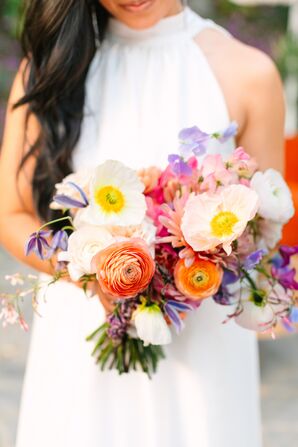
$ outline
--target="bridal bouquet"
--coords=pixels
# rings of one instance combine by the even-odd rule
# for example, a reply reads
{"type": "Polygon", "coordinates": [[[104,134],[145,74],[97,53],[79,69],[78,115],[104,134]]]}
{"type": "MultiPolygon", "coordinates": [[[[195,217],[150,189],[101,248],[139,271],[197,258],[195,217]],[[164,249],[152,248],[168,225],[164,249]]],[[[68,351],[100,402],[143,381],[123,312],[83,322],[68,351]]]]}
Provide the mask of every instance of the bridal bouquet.
{"type": "Polygon", "coordinates": [[[50,207],[65,214],[60,219],[47,223],[29,238],[26,249],[27,254],[34,252],[42,259],[58,259],[57,273],[52,282],[63,280],[67,276],[90,294],[98,294],[106,309],[106,320],[87,338],[95,342],[93,354],[101,368],[115,368],[121,373],[140,368],[149,375],[155,371],[159,360],[164,357],[163,346],[172,342],[172,326],[179,334],[187,322],[187,314],[194,311],[211,298],[217,305],[226,306],[227,316],[224,322],[231,320],[244,328],[256,331],[272,331],[279,322],[291,330],[297,319],[294,294],[298,287],[290,258],[298,252],[298,247],[276,246],[281,237],[283,225],[293,216],[294,210],[290,192],[281,175],[276,170],[259,171],[256,162],[241,148],[237,148],[227,160],[220,155],[206,154],[206,149],[212,138],[224,142],[236,133],[236,126],[233,122],[224,132],[208,134],[195,127],[181,130],[179,153],[170,155],[166,169],[162,170],[156,167],[144,168],[137,172],[116,160],[108,160],[97,167],[72,174],[56,185],[56,193],[50,207]],[[59,221],[62,228],[54,233],[49,226],[59,221]]]}

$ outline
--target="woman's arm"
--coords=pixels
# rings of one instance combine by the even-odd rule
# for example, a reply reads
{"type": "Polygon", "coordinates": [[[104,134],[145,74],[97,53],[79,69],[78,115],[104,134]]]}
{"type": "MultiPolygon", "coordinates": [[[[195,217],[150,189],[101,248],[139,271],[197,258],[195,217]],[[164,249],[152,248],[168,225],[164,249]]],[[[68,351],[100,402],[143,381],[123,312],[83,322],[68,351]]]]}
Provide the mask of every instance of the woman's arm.
{"type": "Polygon", "coordinates": [[[23,80],[25,76],[26,61],[23,61],[15,78],[8,102],[5,126],[3,140],[0,157],[0,242],[5,248],[9,252],[19,260],[42,272],[51,273],[53,270],[50,261],[41,261],[33,254],[27,257],[25,256],[24,247],[29,235],[37,230],[41,224],[34,209],[32,189],[32,181],[35,165],[35,161],[34,157],[30,157],[24,168],[18,176],[18,171],[19,165],[25,153],[29,150],[30,146],[36,139],[39,133],[39,126],[36,118],[32,116],[29,119],[26,131],[26,118],[27,106],[21,106],[13,111],[13,106],[24,94],[24,89],[23,80]]]}
{"type": "Polygon", "coordinates": [[[242,146],[252,155],[256,158],[260,169],[273,168],[283,172],[284,168],[284,144],[285,136],[284,132],[285,120],[285,105],[282,82],[276,68],[271,60],[262,53],[257,50],[246,47],[245,55],[251,61],[249,70],[246,67],[246,73],[242,73],[243,79],[243,89],[241,95],[245,116],[245,123],[237,139],[237,143],[242,146]]]}

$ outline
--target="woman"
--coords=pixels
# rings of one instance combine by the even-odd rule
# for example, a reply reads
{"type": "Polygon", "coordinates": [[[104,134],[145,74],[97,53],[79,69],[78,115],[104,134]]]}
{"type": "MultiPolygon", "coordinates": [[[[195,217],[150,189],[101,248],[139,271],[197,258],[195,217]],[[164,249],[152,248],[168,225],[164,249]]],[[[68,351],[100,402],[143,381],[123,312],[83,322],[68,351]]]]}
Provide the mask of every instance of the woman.
{"type": "MultiPolygon", "coordinates": [[[[49,215],[48,205],[56,182],[73,169],[91,166],[108,158],[118,159],[135,168],[154,164],[165,166],[168,154],[177,146],[177,132],[184,127],[196,125],[209,132],[223,129],[231,119],[238,121],[239,131],[236,142],[257,157],[262,168],[269,166],[282,170],[284,110],[282,87],[275,67],[264,54],[239,42],[211,21],[202,18],[176,0],[30,0],[28,4],[23,37],[25,54],[10,95],[0,166],[1,216],[0,223],[1,243],[16,257],[44,273],[52,273],[52,266],[33,257],[24,258],[23,249],[25,240],[49,215]]],[[[261,447],[257,348],[255,335],[232,324],[220,325],[226,311],[208,299],[196,314],[189,318],[186,330],[167,350],[167,358],[152,381],[139,372],[120,377],[114,372],[99,372],[90,355],[91,348],[84,338],[104,317],[103,307],[97,299],[88,300],[75,284],[59,282],[48,290],[46,303],[41,310],[43,318],[36,318],[32,338],[21,409],[17,447],[119,446],[170,447],[261,447]]],[[[211,148],[228,156],[235,142],[211,148]]]]}

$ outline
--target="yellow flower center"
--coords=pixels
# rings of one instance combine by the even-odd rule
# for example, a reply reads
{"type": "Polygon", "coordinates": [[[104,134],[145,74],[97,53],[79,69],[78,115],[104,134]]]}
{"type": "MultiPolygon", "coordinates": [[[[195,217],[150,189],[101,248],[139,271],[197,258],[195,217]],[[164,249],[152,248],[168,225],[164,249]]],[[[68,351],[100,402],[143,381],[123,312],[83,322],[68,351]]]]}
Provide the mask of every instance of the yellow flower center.
{"type": "Polygon", "coordinates": [[[105,186],[95,191],[95,201],[107,214],[112,212],[117,213],[121,212],[125,205],[125,198],[120,190],[112,186],[105,186]]]}
{"type": "Polygon", "coordinates": [[[229,236],[233,233],[233,228],[234,226],[238,221],[239,220],[235,214],[229,211],[221,211],[223,212],[219,212],[216,216],[215,215],[211,222],[211,228],[213,235],[219,238],[229,236]]]}
{"type": "Polygon", "coordinates": [[[200,270],[196,270],[194,271],[192,276],[190,279],[191,282],[193,287],[198,288],[205,287],[207,284],[209,280],[209,276],[207,272],[201,269],[200,270]]]}

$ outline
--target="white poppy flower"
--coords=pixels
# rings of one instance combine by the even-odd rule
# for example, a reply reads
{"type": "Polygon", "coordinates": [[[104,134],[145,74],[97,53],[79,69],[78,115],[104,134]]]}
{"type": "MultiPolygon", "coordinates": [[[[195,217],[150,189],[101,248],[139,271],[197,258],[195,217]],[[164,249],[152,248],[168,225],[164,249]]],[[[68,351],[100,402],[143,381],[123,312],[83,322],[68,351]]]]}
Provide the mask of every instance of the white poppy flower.
{"type": "Polygon", "coordinates": [[[254,174],[251,181],[251,188],[255,190],[259,197],[260,206],[259,207],[258,213],[261,217],[280,223],[284,224],[288,222],[294,214],[294,206],[290,190],[288,186],[280,173],[273,169],[267,169],[264,173],[259,171],[254,174]]]}
{"type": "Polygon", "coordinates": [[[60,252],[58,255],[58,260],[68,262],[68,269],[70,277],[74,281],[78,281],[82,275],[92,273],[91,265],[91,261],[94,255],[114,242],[114,239],[108,230],[103,227],[90,226],[86,226],[77,230],[70,235],[68,242],[68,250],[64,252],[60,252]]]}
{"type": "Polygon", "coordinates": [[[138,225],[143,221],[146,211],[146,204],[145,197],[143,193],[144,185],[140,180],[136,172],[117,161],[109,160],[97,167],[90,183],[90,205],[86,211],[83,218],[91,224],[104,225],[117,225],[121,226],[138,225]]]}
{"type": "Polygon", "coordinates": [[[172,339],[171,333],[169,328],[160,308],[156,305],[146,306],[142,305],[134,312],[134,321],[138,337],[143,341],[145,346],[150,344],[155,345],[165,345],[171,343],[172,339]]]}

